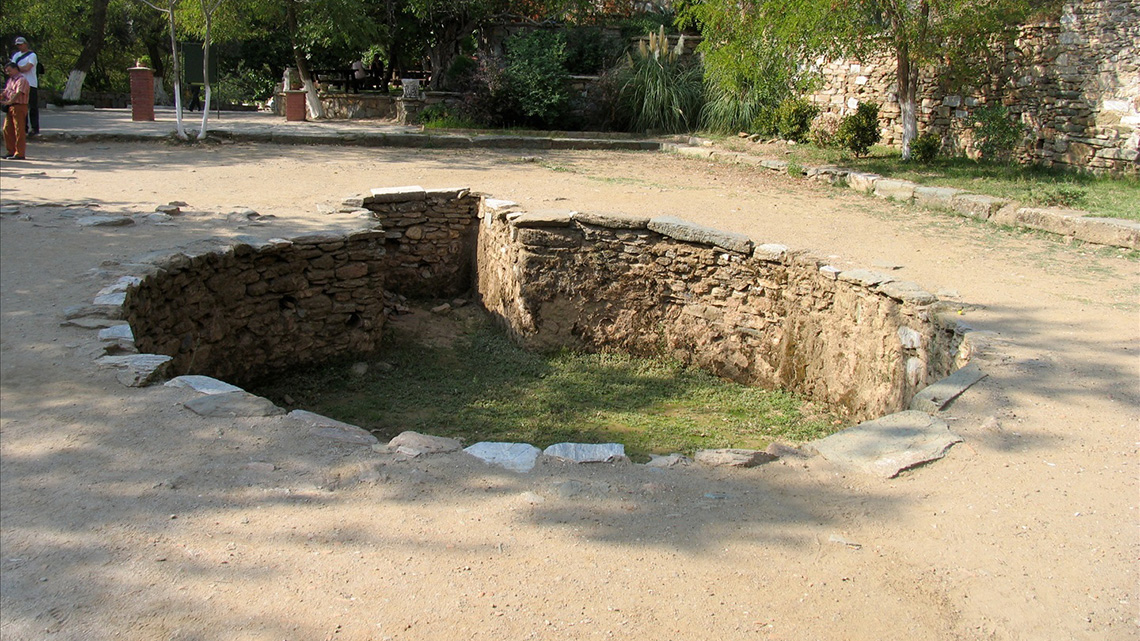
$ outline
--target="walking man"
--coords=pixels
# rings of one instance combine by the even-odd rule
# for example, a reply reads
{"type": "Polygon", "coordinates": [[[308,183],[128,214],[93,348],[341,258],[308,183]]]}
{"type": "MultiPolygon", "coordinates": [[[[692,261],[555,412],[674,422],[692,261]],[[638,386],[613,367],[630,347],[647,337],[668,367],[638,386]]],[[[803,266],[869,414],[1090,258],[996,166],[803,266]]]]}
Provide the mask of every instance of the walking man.
{"type": "Polygon", "coordinates": [[[29,135],[38,135],[40,131],[38,97],[38,69],[39,63],[37,54],[32,50],[24,37],[17,37],[15,43],[17,50],[10,59],[17,64],[20,72],[27,79],[30,89],[30,96],[28,104],[28,115],[27,131],[29,135]]]}
{"type": "Polygon", "coordinates": [[[7,153],[4,159],[24,160],[26,156],[26,134],[25,130],[30,92],[30,88],[27,79],[19,72],[19,66],[14,62],[10,61],[5,64],[4,69],[8,79],[4,89],[0,96],[0,104],[4,107],[5,115],[3,129],[4,140],[7,153]]]}

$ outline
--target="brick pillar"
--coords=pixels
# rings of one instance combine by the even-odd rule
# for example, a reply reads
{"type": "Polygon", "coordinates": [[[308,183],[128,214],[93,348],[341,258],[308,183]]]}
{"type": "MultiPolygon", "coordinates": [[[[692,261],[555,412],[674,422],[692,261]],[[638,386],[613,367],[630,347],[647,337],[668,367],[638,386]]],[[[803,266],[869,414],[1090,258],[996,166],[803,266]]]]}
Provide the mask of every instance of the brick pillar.
{"type": "Polygon", "coordinates": [[[140,66],[129,69],[130,79],[132,114],[132,121],[154,121],[154,75],[152,69],[140,66]]]}
{"type": "Polygon", "coordinates": [[[306,99],[306,92],[298,90],[284,90],[285,100],[285,113],[287,121],[305,121],[307,116],[306,99]]]}

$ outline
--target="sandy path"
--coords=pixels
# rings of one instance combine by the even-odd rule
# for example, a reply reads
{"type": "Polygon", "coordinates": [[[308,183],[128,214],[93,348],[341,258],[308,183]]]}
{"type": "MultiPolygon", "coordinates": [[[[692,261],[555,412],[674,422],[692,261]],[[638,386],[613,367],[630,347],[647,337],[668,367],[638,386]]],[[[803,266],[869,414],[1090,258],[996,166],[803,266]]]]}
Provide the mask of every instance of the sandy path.
{"type": "Polygon", "coordinates": [[[739,168],[656,154],[545,151],[538,162],[522,162],[518,153],[225,145],[199,150],[153,145],[75,145],[39,144],[34,163],[0,166],[2,204],[23,203],[30,219],[0,218],[0,521],[0,637],[20,639],[583,639],[636,636],[666,639],[1140,639],[1137,515],[1140,388],[1140,268],[1117,252],[1071,246],[739,168]],[[375,186],[466,186],[534,208],[575,208],[673,215],[831,256],[836,265],[902,264],[901,276],[979,307],[963,320],[997,334],[997,347],[980,362],[991,377],[946,410],[953,429],[967,439],[942,461],[886,482],[848,475],[819,460],[785,461],[740,473],[547,465],[523,477],[455,457],[400,463],[368,451],[307,439],[295,426],[269,419],[205,420],[176,406],[190,394],[169,388],[127,389],[92,363],[94,332],[58,326],[63,308],[88,301],[108,280],[101,265],[205,236],[242,233],[223,214],[241,205],[275,216],[280,236],[328,224],[318,207],[375,186]],[[172,226],[81,229],[49,204],[94,203],[103,211],[144,212],[176,199],[196,210],[172,226]],[[832,543],[833,534],[862,547],[832,543]]]}

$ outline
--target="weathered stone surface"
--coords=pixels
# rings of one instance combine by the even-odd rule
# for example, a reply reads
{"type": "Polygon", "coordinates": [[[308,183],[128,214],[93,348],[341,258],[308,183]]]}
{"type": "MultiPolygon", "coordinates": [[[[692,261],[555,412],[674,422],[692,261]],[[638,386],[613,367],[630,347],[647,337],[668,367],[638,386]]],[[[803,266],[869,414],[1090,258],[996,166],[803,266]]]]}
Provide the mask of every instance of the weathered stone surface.
{"type": "Polygon", "coordinates": [[[769,243],[756,246],[753,251],[753,257],[760,260],[775,262],[782,261],[790,248],[780,244],[773,244],[769,243]]]}
{"type": "Polygon", "coordinates": [[[373,446],[379,443],[378,439],[368,431],[360,427],[304,410],[294,410],[288,413],[289,417],[304,423],[310,427],[310,435],[343,443],[368,446],[373,446]]]}
{"type": "Polygon", "coordinates": [[[1075,221],[1074,237],[1087,242],[1134,249],[1140,249],[1140,221],[1086,216],[1075,221]]]}
{"type": "Polygon", "coordinates": [[[516,208],[519,206],[517,202],[501,199],[485,198],[483,202],[484,207],[492,211],[504,211],[516,208]]]}
{"type": "Polygon", "coordinates": [[[575,212],[572,218],[580,223],[614,229],[646,229],[651,218],[642,216],[634,216],[617,213],[591,212],[575,212]]]}
{"type": "Polygon", "coordinates": [[[533,228],[568,227],[571,223],[572,218],[575,212],[571,210],[548,210],[542,211],[526,212],[516,217],[512,220],[512,224],[519,228],[533,228]]]}
{"type": "Polygon", "coordinates": [[[104,329],[99,331],[98,336],[98,340],[111,342],[116,341],[134,341],[133,333],[129,324],[122,323],[104,329]]]}
{"type": "Polygon", "coordinates": [[[663,235],[685,241],[720,247],[729,250],[745,254],[749,254],[752,250],[753,245],[750,239],[742,234],[733,233],[702,226],[671,216],[653,217],[648,224],[648,228],[663,235]]]}
{"type": "Polygon", "coordinates": [[[374,188],[369,191],[371,195],[365,198],[364,202],[366,205],[373,204],[380,204],[396,202],[421,201],[426,199],[427,194],[426,190],[419,186],[405,186],[401,187],[396,187],[374,188]]]}
{"type": "Polygon", "coordinates": [[[651,460],[645,464],[647,467],[658,468],[663,468],[686,467],[693,463],[693,459],[678,453],[663,456],[650,454],[651,460]]]}
{"type": "Polygon", "coordinates": [[[881,198],[887,198],[905,202],[911,201],[914,197],[917,186],[914,182],[882,178],[875,181],[873,191],[874,195],[881,198]]]}
{"type": "Polygon", "coordinates": [[[788,167],[788,163],[785,161],[770,159],[764,159],[759,164],[764,168],[775,171],[786,171],[788,167]]]}
{"type": "Polygon", "coordinates": [[[875,183],[882,178],[880,175],[864,172],[852,171],[846,176],[848,187],[854,190],[869,193],[873,191],[875,183]]]}
{"type": "Polygon", "coordinates": [[[914,201],[915,205],[936,209],[948,210],[953,208],[953,200],[956,196],[966,193],[959,189],[942,187],[917,186],[914,191],[914,201]]]}
{"type": "Polygon", "coordinates": [[[919,391],[911,400],[910,409],[926,412],[933,412],[940,411],[967,389],[987,376],[974,362],[919,391]]]}
{"type": "Polygon", "coordinates": [[[165,215],[172,216],[178,215],[182,213],[180,206],[172,204],[168,204],[166,205],[158,205],[154,211],[165,215]]]}
{"type": "Polygon", "coordinates": [[[854,269],[840,272],[838,275],[839,280],[846,282],[856,283],[865,287],[871,287],[896,280],[893,277],[881,272],[864,269],[854,269]]]}
{"type": "Polygon", "coordinates": [[[714,153],[712,149],[700,147],[679,146],[674,149],[676,153],[681,155],[692,156],[703,158],[711,158],[714,153]]]}
{"type": "Polygon", "coordinates": [[[860,424],[810,444],[826,459],[883,478],[893,478],[901,471],[942,457],[954,443],[961,442],[961,438],[951,433],[946,422],[924,412],[904,411],[860,424]]]}
{"type": "Polygon", "coordinates": [[[561,443],[548,446],[543,452],[545,456],[578,463],[601,462],[615,462],[628,461],[624,449],[624,445],[612,443],[604,444],[561,443]]]}
{"type": "Polygon", "coordinates": [[[76,327],[84,329],[102,329],[116,326],[121,324],[121,320],[93,317],[78,317],[61,322],[59,326],[72,327],[76,327]]]}
{"type": "Polygon", "coordinates": [[[113,367],[121,370],[117,375],[118,380],[125,385],[131,387],[142,387],[150,385],[165,378],[172,358],[168,356],[155,354],[132,354],[117,356],[106,356],[99,358],[96,362],[102,365],[113,367]]]}
{"type": "Polygon", "coordinates": [[[524,443],[482,442],[466,447],[464,451],[490,464],[499,466],[515,472],[527,472],[533,469],[541,452],[537,447],[524,443]]]}
{"type": "Polygon", "coordinates": [[[727,448],[723,449],[706,449],[695,452],[693,459],[698,463],[705,465],[723,467],[752,467],[775,460],[777,457],[760,450],[755,450],[727,448]]]}
{"type": "Polygon", "coordinates": [[[1010,202],[1009,200],[978,194],[963,193],[954,196],[951,205],[952,210],[964,216],[985,220],[991,217],[995,213],[1010,202]]]}
{"type": "Polygon", "coordinates": [[[918,305],[927,305],[936,302],[937,298],[932,294],[928,292],[915,283],[908,281],[890,281],[879,284],[876,289],[880,292],[901,302],[918,305]]]}
{"type": "Polygon", "coordinates": [[[285,415],[285,409],[275,406],[270,400],[242,391],[203,395],[182,403],[186,408],[202,416],[227,418],[240,417],[263,417],[285,415]]]}
{"type": "Polygon", "coordinates": [[[93,317],[114,320],[122,319],[122,310],[121,305],[78,305],[67,307],[64,311],[64,318],[70,320],[85,317],[93,317]]]}
{"type": "Polygon", "coordinates": [[[192,389],[200,393],[210,395],[234,392],[240,392],[244,391],[243,389],[225,382],[208,376],[198,375],[183,375],[166,382],[165,385],[170,387],[187,388],[192,389]]]}
{"type": "Polygon", "coordinates": [[[405,431],[389,441],[386,447],[391,451],[410,457],[416,457],[420,455],[451,452],[461,450],[462,444],[456,439],[421,434],[413,431],[405,431]]]}
{"type": "Polygon", "coordinates": [[[1076,238],[1088,242],[1128,248],[1140,248],[1140,222],[1131,220],[1091,217],[1085,211],[1056,208],[1021,208],[1014,210],[1008,208],[993,216],[992,221],[1002,224],[1021,226],[1076,238]]]}
{"type": "Polygon", "coordinates": [[[76,221],[78,226],[83,227],[112,227],[129,226],[135,224],[135,220],[128,216],[119,216],[100,215],[81,218],[76,221]]]}

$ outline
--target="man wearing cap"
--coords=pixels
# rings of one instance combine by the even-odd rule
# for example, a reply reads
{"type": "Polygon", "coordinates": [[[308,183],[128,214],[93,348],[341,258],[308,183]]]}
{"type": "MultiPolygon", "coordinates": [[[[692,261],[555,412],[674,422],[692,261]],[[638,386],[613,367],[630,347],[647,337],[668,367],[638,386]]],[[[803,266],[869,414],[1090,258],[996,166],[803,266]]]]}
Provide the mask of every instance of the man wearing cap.
{"type": "Polygon", "coordinates": [[[25,123],[27,114],[29,95],[29,86],[27,80],[20,72],[18,66],[15,62],[9,61],[3,66],[8,79],[3,91],[0,95],[0,104],[4,109],[3,135],[7,154],[4,158],[9,159],[22,160],[26,159],[26,144],[25,123]]]}
{"type": "Polygon", "coordinates": [[[38,64],[38,58],[35,52],[31,50],[24,37],[16,37],[15,43],[17,50],[11,57],[12,61],[16,63],[21,74],[27,79],[30,90],[27,132],[30,136],[39,134],[38,78],[37,74],[38,64]]]}

